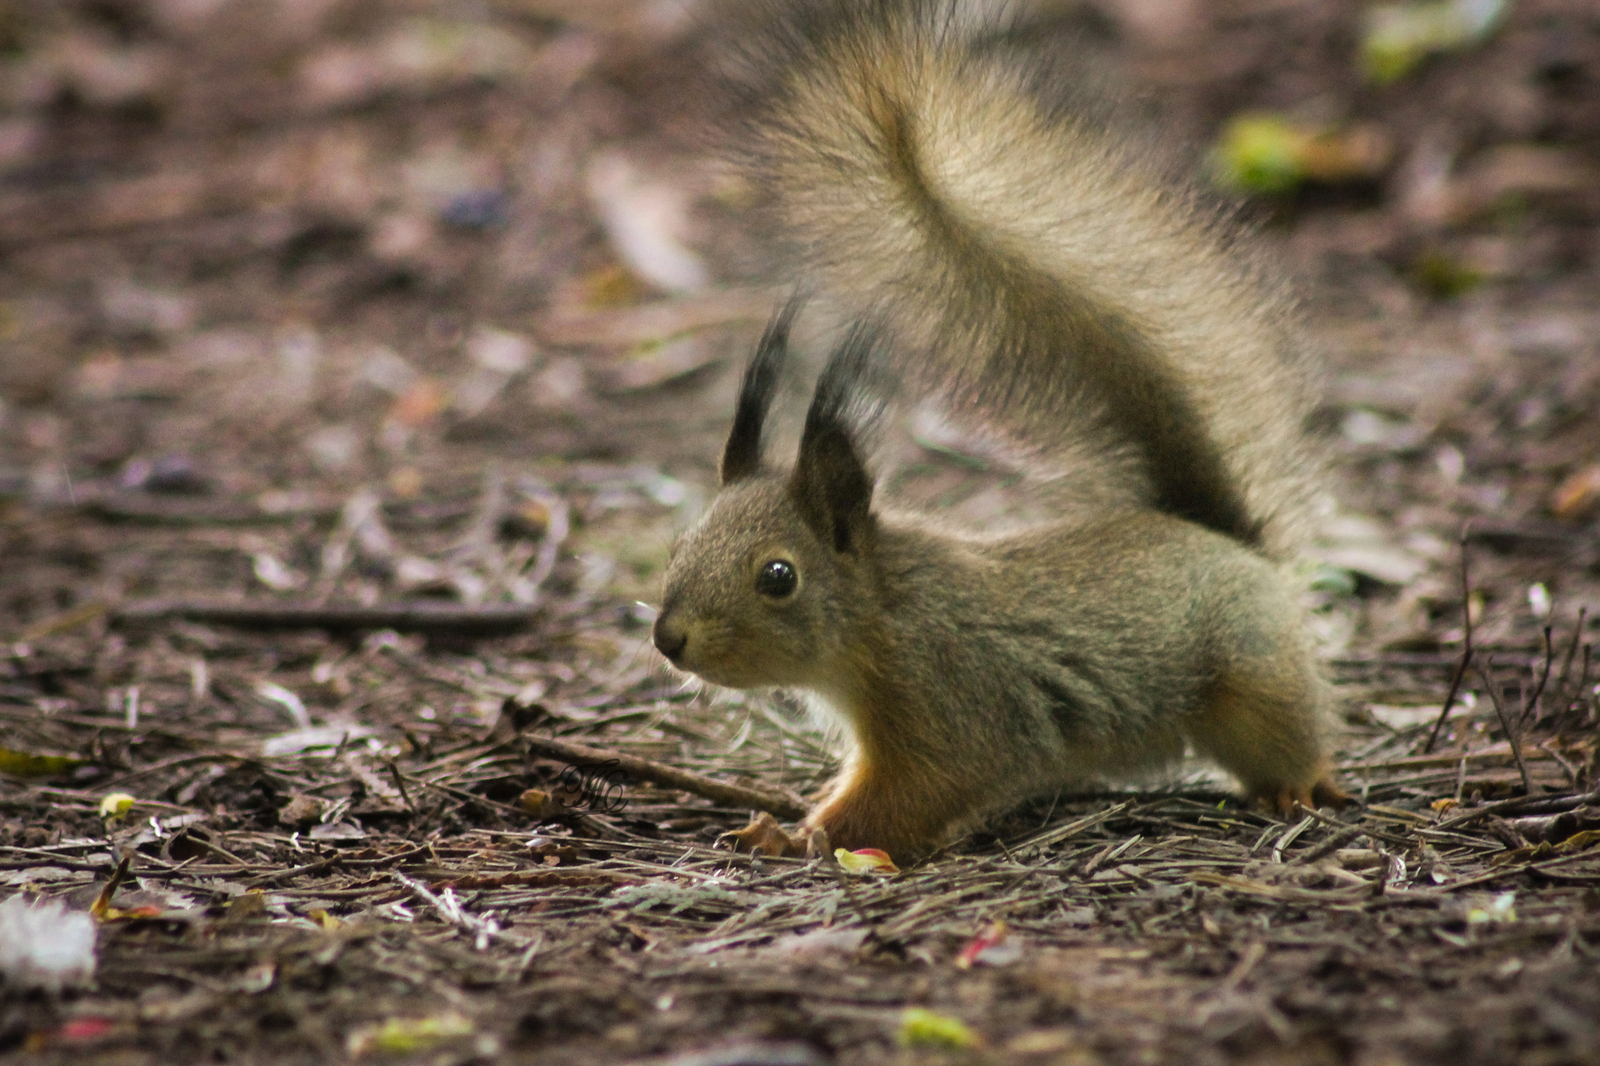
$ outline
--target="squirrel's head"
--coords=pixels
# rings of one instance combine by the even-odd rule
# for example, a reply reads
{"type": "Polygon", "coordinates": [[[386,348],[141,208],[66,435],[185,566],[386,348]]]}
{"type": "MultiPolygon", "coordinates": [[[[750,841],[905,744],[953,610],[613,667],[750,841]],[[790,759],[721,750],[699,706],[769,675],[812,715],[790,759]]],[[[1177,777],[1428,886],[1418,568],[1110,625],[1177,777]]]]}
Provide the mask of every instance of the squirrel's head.
{"type": "Polygon", "coordinates": [[[792,471],[770,470],[763,458],[764,428],[787,351],[789,326],[798,305],[791,303],[772,320],[744,376],[733,425],[722,457],[719,492],[704,517],[675,544],[652,637],[657,648],[675,665],[720,685],[739,688],[815,685],[835,675],[836,659],[849,646],[849,620],[861,612],[872,585],[870,560],[877,530],[870,506],[874,482],[860,457],[856,437],[876,411],[862,384],[874,339],[869,329],[856,327],[833,354],[818,381],[792,471]]]}

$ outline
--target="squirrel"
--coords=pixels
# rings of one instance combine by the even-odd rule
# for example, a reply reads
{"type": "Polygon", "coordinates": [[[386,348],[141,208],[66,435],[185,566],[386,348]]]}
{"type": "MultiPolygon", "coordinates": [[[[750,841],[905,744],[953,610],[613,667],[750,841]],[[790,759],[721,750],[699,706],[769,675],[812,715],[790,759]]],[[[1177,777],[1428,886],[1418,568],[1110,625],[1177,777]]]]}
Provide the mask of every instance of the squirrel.
{"type": "Polygon", "coordinates": [[[762,9],[771,22],[747,39],[740,160],[769,203],[807,299],[822,299],[853,322],[819,377],[792,468],[770,464],[762,444],[801,298],[776,313],[744,375],[711,506],[672,549],[652,642],[674,666],[718,686],[793,690],[844,726],[850,749],[801,826],[842,848],[880,847],[899,862],[924,856],[1017,802],[1170,766],[1190,747],[1238,777],[1248,800],[1277,811],[1344,801],[1327,755],[1331,698],[1287,574],[1314,471],[1306,426],[1315,397],[1315,368],[1288,296],[1230,223],[1127,136],[1076,85],[1070,54],[1029,45],[998,22],[951,0],[804,0],[762,9]],[[958,420],[1026,448],[1037,461],[1087,462],[1099,488],[1092,506],[1013,532],[961,532],[934,515],[874,506],[875,480],[864,456],[880,365],[916,383],[958,420]]]}

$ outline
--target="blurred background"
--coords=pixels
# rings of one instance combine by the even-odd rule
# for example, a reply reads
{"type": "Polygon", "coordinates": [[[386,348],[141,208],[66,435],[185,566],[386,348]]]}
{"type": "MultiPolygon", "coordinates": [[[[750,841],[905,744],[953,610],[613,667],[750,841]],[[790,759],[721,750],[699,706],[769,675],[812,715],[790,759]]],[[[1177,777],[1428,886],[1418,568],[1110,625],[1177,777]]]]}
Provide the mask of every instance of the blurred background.
{"type": "MultiPolygon", "coordinates": [[[[5,500],[0,630],[12,640],[70,631],[135,598],[202,594],[371,604],[419,594],[462,604],[533,604],[545,587],[637,655],[667,543],[705,500],[741,357],[775,297],[740,211],[750,197],[708,152],[700,74],[716,58],[718,9],[688,0],[6,0],[0,3],[0,498],[5,500]]],[[[1332,371],[1322,418],[1336,453],[1335,491],[1315,576],[1330,646],[1428,650],[1461,638],[1457,537],[1468,518],[1481,551],[1475,582],[1485,633],[1537,642],[1538,626],[1592,596],[1600,542],[1600,328],[1600,13],[1586,0],[1457,0],[1361,5],[1311,0],[1043,0],[1014,7],[1072,31],[1173,143],[1187,146],[1197,179],[1235,197],[1296,276],[1332,371]]],[[[927,470],[971,468],[932,446],[916,461],[927,470]]]]}
{"type": "MultiPolygon", "coordinates": [[[[1063,799],[1003,823],[1004,863],[985,836],[902,878],[839,883],[823,866],[759,865],[713,846],[749,809],[631,780],[621,807],[560,808],[566,762],[534,757],[529,738],[567,740],[732,780],[811,790],[832,766],[829,750],[765,695],[701,695],[663,670],[648,633],[668,545],[708,499],[742,361],[780,294],[742,184],[716,161],[704,75],[728,44],[728,6],[674,0],[0,0],[0,889],[100,907],[94,991],[0,995],[0,1048],[39,1062],[330,1061],[457,1040],[428,1061],[620,1062],[742,1038],[800,1040],[670,1062],[929,1062],[902,1004],[968,1015],[1010,1062],[1592,1062],[1596,1039],[1594,787],[1600,775],[1590,607],[1600,605],[1600,13],[1594,0],[1014,0],[1048,43],[1074,41],[1206,187],[1231,198],[1296,283],[1330,371],[1318,417],[1332,469],[1306,589],[1346,714],[1340,778],[1370,807],[1283,825],[1228,804],[1213,786],[1063,799]],[[1022,932],[1019,968],[940,969],[1001,914],[1022,932]]],[[[1004,517],[1015,472],[908,425],[884,487],[978,519],[1004,517]]]]}

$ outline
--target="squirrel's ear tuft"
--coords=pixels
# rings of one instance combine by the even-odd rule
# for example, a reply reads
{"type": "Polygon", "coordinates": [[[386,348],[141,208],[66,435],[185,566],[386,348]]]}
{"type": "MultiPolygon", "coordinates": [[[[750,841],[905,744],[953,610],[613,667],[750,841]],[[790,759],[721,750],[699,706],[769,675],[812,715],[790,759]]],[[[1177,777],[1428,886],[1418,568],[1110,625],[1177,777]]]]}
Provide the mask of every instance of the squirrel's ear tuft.
{"type": "Polygon", "coordinates": [[[882,405],[867,390],[868,362],[876,338],[873,330],[858,324],[831,357],[818,382],[806,422],[789,491],[802,518],[817,537],[841,553],[857,548],[871,530],[872,478],[858,452],[857,436],[877,415],[882,405]]]}
{"type": "Polygon", "coordinates": [[[720,483],[726,485],[757,473],[761,470],[765,424],[777,387],[780,374],[788,354],[789,327],[801,303],[798,297],[789,301],[770,321],[743,376],[733,424],[723,454],[720,471],[720,483]]]}

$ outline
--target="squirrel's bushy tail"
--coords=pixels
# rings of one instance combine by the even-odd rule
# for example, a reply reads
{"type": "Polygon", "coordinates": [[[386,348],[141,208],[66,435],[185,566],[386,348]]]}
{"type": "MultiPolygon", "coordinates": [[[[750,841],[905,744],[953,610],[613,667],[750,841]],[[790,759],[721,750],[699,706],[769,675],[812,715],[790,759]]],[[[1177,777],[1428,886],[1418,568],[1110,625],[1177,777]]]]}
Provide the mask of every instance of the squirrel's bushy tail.
{"type": "Polygon", "coordinates": [[[952,415],[977,425],[997,426],[1044,452],[1097,456],[1115,496],[1167,511],[1274,552],[1282,550],[1304,497],[1304,422],[1311,404],[1309,363],[1285,295],[1241,250],[1235,234],[1136,144],[1109,128],[1075,82],[1070,55],[1017,44],[995,20],[953,0],[794,0],[757,4],[764,22],[745,31],[737,146],[801,270],[800,283],[850,314],[871,314],[888,326],[906,370],[946,393],[952,415]]]}

